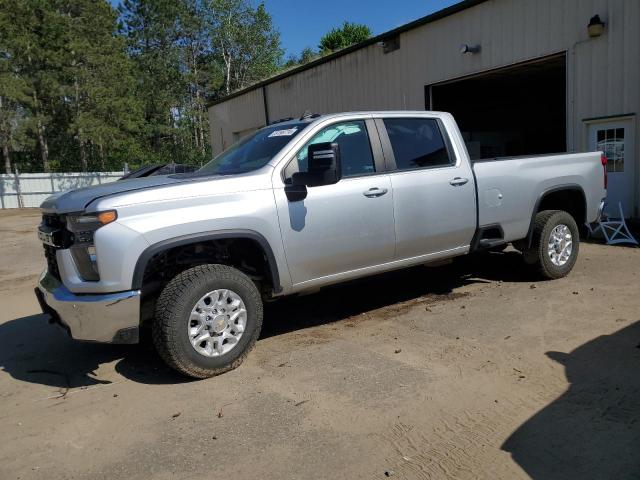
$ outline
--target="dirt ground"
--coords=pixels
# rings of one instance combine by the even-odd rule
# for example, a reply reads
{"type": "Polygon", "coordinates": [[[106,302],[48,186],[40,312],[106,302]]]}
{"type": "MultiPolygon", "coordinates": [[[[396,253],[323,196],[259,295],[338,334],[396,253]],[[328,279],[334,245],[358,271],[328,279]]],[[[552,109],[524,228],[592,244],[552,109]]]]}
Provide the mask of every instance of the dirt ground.
{"type": "Polygon", "coordinates": [[[34,230],[39,220],[38,211],[1,211],[0,224],[0,479],[183,479],[208,478],[257,479],[466,479],[596,479],[640,479],[640,249],[582,244],[577,266],[567,279],[538,283],[524,269],[515,251],[469,258],[444,267],[411,269],[324,290],[318,294],[276,302],[267,307],[263,335],[243,367],[206,381],[189,381],[166,369],[149,346],[113,346],[73,342],[41,316],[32,290],[44,261],[34,230]]]}

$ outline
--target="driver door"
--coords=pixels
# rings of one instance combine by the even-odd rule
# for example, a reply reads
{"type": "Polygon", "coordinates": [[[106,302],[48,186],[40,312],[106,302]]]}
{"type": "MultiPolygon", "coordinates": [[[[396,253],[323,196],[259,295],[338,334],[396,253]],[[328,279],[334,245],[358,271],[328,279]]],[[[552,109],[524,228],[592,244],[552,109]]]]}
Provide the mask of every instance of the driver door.
{"type": "Polygon", "coordinates": [[[291,160],[284,170],[285,183],[295,171],[305,171],[307,147],[311,144],[325,142],[335,142],[339,145],[342,167],[342,178],[337,184],[309,187],[306,199],[298,201],[289,201],[284,191],[284,184],[274,188],[285,254],[293,284],[297,286],[301,284],[317,285],[359,275],[363,269],[394,260],[395,236],[393,213],[393,198],[390,179],[384,170],[377,132],[371,120],[354,120],[335,123],[320,130],[291,160]]]}

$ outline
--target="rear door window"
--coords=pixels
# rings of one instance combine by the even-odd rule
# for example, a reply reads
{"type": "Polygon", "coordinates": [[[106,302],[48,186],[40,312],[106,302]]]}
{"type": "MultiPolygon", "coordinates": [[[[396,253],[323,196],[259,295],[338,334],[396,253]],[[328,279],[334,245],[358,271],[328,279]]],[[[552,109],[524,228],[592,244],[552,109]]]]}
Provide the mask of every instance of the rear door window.
{"type": "Polygon", "coordinates": [[[438,120],[431,118],[385,118],[384,122],[389,138],[395,159],[397,170],[403,170],[448,166],[454,163],[450,157],[438,120]]]}

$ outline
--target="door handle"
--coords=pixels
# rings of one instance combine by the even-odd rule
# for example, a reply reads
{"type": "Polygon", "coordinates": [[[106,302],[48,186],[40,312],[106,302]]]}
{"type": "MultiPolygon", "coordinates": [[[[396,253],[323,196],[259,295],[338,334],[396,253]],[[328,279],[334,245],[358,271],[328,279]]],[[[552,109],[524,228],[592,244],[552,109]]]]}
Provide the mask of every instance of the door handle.
{"type": "Polygon", "coordinates": [[[389,191],[385,188],[383,188],[373,187],[364,192],[363,193],[364,196],[371,198],[379,197],[386,194],[389,191]]]}
{"type": "Polygon", "coordinates": [[[451,186],[461,186],[465,184],[469,181],[468,178],[456,177],[449,182],[451,186]]]}

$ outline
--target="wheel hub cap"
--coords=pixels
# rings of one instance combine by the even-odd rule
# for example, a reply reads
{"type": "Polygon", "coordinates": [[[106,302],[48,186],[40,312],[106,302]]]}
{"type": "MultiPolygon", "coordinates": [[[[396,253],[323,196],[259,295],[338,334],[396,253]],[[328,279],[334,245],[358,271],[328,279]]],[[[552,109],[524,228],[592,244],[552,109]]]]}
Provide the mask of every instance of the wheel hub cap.
{"type": "Polygon", "coordinates": [[[560,224],[555,227],[551,232],[548,245],[548,255],[552,263],[557,266],[564,266],[568,261],[572,252],[572,235],[570,230],[566,225],[560,224]]]}
{"type": "Polygon", "coordinates": [[[214,331],[215,333],[219,333],[223,332],[226,327],[227,329],[228,321],[227,323],[228,317],[225,315],[219,315],[215,317],[214,318],[210,325],[210,330],[214,331]]]}
{"type": "Polygon", "coordinates": [[[192,309],[188,325],[188,333],[191,344],[198,353],[207,357],[214,357],[226,354],[237,345],[246,327],[247,313],[243,300],[237,293],[226,289],[218,289],[205,294],[192,309]]]}

